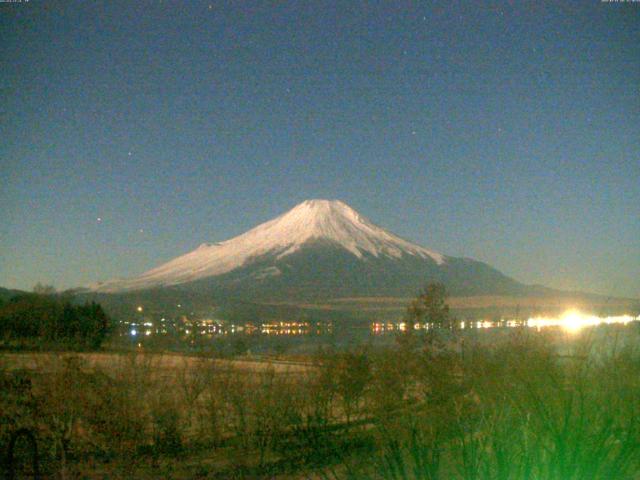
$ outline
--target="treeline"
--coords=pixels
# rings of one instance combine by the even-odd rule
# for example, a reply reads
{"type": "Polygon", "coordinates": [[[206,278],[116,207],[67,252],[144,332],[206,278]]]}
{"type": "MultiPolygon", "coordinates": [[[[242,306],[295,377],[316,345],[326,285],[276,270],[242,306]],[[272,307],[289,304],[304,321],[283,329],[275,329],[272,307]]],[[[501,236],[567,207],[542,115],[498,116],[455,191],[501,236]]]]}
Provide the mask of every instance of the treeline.
{"type": "Polygon", "coordinates": [[[61,347],[75,349],[98,349],[110,330],[110,320],[100,305],[92,302],[79,305],[73,303],[73,299],[65,295],[57,295],[48,293],[26,293],[15,296],[4,302],[0,302],[0,339],[5,347],[61,347]]]}

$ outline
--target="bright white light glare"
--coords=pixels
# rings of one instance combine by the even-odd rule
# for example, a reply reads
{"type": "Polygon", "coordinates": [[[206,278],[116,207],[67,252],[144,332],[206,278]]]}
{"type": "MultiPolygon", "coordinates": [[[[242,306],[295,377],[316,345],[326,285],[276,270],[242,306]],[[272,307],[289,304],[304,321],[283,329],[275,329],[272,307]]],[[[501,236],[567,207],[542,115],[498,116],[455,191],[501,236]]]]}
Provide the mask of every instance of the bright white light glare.
{"type": "Polygon", "coordinates": [[[603,317],[588,314],[584,314],[576,310],[572,309],[567,311],[559,317],[554,318],[550,317],[540,317],[530,318],[526,321],[528,326],[537,328],[559,326],[572,333],[577,332],[583,328],[603,324],[626,324],[635,320],[634,316],[627,315],[603,317]]]}
{"type": "Polygon", "coordinates": [[[137,335],[137,331],[134,329],[133,328],[130,332],[131,336],[135,336],[137,335]]]}

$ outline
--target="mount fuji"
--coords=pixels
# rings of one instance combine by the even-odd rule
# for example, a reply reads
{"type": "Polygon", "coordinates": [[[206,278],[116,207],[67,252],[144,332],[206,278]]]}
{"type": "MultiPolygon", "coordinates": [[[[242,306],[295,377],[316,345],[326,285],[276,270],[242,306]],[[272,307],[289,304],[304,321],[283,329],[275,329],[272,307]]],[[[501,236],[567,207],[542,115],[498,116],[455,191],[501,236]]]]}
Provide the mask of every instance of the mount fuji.
{"type": "Polygon", "coordinates": [[[531,288],[516,281],[484,263],[469,259],[446,256],[405,240],[374,224],[343,202],[335,200],[307,200],[287,212],[232,239],[214,244],[204,243],[194,250],[133,278],[113,280],[92,285],[89,289],[96,293],[126,293],[163,289],[274,300],[281,299],[335,298],[361,296],[411,296],[428,281],[443,282],[453,295],[501,294],[510,295],[528,293],[531,288]]]}

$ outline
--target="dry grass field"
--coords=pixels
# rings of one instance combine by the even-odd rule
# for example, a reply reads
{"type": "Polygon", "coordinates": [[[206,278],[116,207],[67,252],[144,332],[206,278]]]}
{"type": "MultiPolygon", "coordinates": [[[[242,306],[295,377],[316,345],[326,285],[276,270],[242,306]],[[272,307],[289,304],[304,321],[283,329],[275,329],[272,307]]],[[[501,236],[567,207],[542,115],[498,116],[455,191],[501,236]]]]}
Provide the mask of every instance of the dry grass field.
{"type": "Polygon", "coordinates": [[[87,353],[62,353],[44,352],[22,353],[5,353],[0,353],[0,363],[6,371],[29,370],[44,372],[57,369],[67,359],[79,359],[88,368],[100,368],[106,372],[119,369],[126,365],[131,365],[143,367],[154,372],[168,372],[210,367],[222,371],[227,370],[245,374],[249,374],[253,372],[262,373],[273,371],[279,374],[303,374],[309,371],[314,365],[293,361],[238,359],[219,359],[174,353],[156,353],[152,352],[134,353],[99,353],[95,352],[87,353]]]}
{"type": "MultiPolygon", "coordinates": [[[[39,467],[45,478],[302,479],[461,479],[637,480],[640,469],[640,357],[637,324],[604,326],[580,335],[512,329],[475,341],[470,337],[403,336],[392,346],[320,353],[307,363],[263,361],[241,358],[226,360],[151,352],[115,353],[2,353],[0,359],[0,449],[6,453],[13,434],[21,428],[33,433],[39,445],[39,467]]],[[[12,468],[27,475],[31,470],[28,445],[18,442],[12,468]]]]}
{"type": "Polygon", "coordinates": [[[279,451],[292,435],[302,435],[302,430],[314,431],[316,420],[329,424],[328,415],[340,419],[340,405],[330,406],[332,400],[316,394],[322,387],[317,365],[291,361],[264,361],[246,358],[225,360],[196,356],[147,352],[117,353],[63,353],[44,352],[40,353],[0,353],[0,379],[2,386],[0,397],[0,445],[5,453],[12,433],[26,427],[39,438],[41,469],[55,477],[74,478],[87,475],[91,478],[195,478],[205,472],[215,472],[215,478],[252,477],[254,472],[274,468],[287,478],[287,469],[278,465],[283,456],[279,451]]]}
{"type": "MultiPolygon", "coordinates": [[[[513,314],[517,309],[523,312],[533,311],[544,312],[555,312],[565,309],[579,309],[588,312],[597,312],[603,309],[613,310],[619,313],[627,313],[638,308],[638,301],[633,299],[616,298],[592,295],[533,296],[513,296],[484,295],[480,296],[455,296],[447,298],[447,302],[452,310],[460,312],[479,309],[513,314]]],[[[403,312],[412,299],[407,297],[354,297],[328,300],[320,303],[292,303],[280,302],[273,305],[287,305],[310,309],[329,311],[394,312],[403,312]]]]}

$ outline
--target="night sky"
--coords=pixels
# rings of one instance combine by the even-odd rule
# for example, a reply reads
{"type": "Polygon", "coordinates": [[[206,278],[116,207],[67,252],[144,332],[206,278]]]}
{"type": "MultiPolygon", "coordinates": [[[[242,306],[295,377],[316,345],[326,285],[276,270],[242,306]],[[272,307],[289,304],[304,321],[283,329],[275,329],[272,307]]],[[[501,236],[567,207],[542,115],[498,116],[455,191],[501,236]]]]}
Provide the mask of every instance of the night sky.
{"type": "Polygon", "coordinates": [[[444,254],[480,259],[523,282],[640,298],[640,3],[606,3],[599,0],[552,2],[346,2],[51,1],[0,4],[0,286],[29,289],[38,281],[65,288],[139,273],[207,242],[228,239],[311,198],[339,199],[394,233],[444,254]]]}

